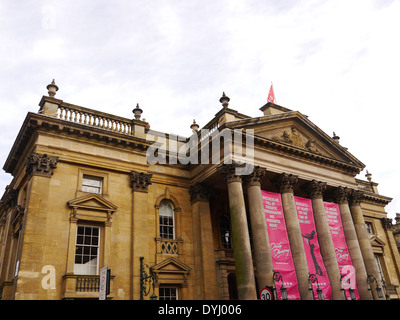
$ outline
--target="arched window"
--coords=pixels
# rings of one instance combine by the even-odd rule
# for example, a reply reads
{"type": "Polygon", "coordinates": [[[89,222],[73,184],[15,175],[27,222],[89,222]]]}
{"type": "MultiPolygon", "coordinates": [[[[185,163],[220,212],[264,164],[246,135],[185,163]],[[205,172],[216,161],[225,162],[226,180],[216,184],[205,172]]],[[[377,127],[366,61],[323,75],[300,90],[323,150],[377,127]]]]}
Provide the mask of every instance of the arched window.
{"type": "Polygon", "coordinates": [[[159,212],[160,237],[166,239],[175,239],[175,227],[174,214],[174,210],[173,206],[171,202],[166,200],[162,200],[160,203],[159,212]]]}
{"type": "Polygon", "coordinates": [[[224,215],[220,217],[220,234],[222,247],[227,249],[231,249],[232,247],[231,232],[230,221],[228,217],[224,215]]]}

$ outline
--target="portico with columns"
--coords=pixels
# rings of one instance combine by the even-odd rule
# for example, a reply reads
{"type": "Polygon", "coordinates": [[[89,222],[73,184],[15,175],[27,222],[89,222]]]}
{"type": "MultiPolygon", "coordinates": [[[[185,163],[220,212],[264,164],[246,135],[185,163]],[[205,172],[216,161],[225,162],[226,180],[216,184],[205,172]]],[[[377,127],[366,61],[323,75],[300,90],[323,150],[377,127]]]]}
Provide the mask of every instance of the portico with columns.
{"type": "MultiPolygon", "coordinates": [[[[353,277],[361,300],[384,299],[399,299],[400,257],[385,209],[391,198],[380,195],[368,172],[366,182],[356,177],[366,166],[340,144],[338,135],[329,136],[301,113],[270,102],[260,108],[262,116],[251,117],[230,108],[230,98],[224,92],[219,101],[223,106],[203,128],[195,120],[190,124],[191,138],[198,136],[198,163],[180,163],[178,153],[166,153],[165,163],[149,163],[147,153],[157,136],[167,136],[160,132],[149,130],[149,123],[140,117],[147,107],[136,105],[132,120],[67,103],[55,97],[59,89],[54,80],[47,88],[49,94],[40,100],[38,112],[28,114],[3,169],[14,177],[0,201],[0,299],[84,299],[96,297],[98,293],[79,283],[97,284],[99,274],[77,274],[77,242],[78,230],[97,229],[101,239],[96,252],[97,269],[106,264],[112,268],[111,279],[112,291],[108,299],[140,299],[143,280],[139,260],[143,258],[148,272],[154,274],[154,294],[160,298],[197,299],[204,300],[259,299],[262,288],[273,288],[275,297],[287,279],[278,284],[270,244],[272,234],[268,231],[262,191],[279,194],[300,300],[315,300],[310,280],[310,273],[295,198],[300,197],[310,200],[321,255],[334,300],[346,300],[344,282],[353,277]],[[326,203],[337,204],[353,273],[341,274],[325,207],[326,203]],[[54,287],[45,281],[41,263],[54,274],[54,287]],[[84,185],[85,179],[94,185],[84,185]],[[242,139],[237,145],[234,137],[242,139]],[[214,158],[217,150],[220,158],[214,158]]],[[[178,149],[191,139],[174,141],[178,149]]],[[[157,154],[161,160],[163,151],[157,154]]]]}
{"type": "MultiPolygon", "coordinates": [[[[302,114],[271,103],[261,108],[265,117],[255,118],[247,118],[228,107],[230,99],[224,93],[220,101],[224,107],[216,116],[219,130],[250,129],[254,131],[254,161],[250,165],[254,170],[249,174],[240,175],[235,173],[235,169],[241,161],[226,164],[210,165],[202,172],[194,168],[195,178],[203,176],[202,183],[215,191],[210,198],[210,209],[214,224],[214,244],[217,262],[217,275],[226,278],[220,280],[220,296],[228,296],[241,299],[256,299],[263,287],[274,287],[273,278],[274,273],[262,200],[261,190],[275,192],[281,195],[285,220],[301,299],[312,300],[313,296],[309,281],[309,274],[299,223],[293,196],[298,196],[311,199],[319,245],[328,276],[334,300],[345,300],[342,278],[346,275],[340,273],[336,255],[324,206],[324,202],[338,203],[347,244],[354,268],[358,292],[361,300],[384,299],[378,296],[374,287],[382,287],[381,276],[375,261],[373,249],[366,232],[360,203],[364,193],[355,177],[365,166],[339,144],[338,136],[329,137],[302,114]],[[232,253],[223,248],[221,229],[218,228],[219,216],[229,217],[231,226],[232,253]],[[235,273],[237,296],[232,295],[232,285],[227,275],[235,273]],[[377,282],[369,285],[367,278],[372,275],[377,282]],[[230,255],[234,258],[229,260],[226,255],[230,255]],[[226,202],[221,204],[222,198],[226,202]]],[[[390,202],[390,198],[376,194],[376,201],[390,202]]],[[[205,128],[213,127],[211,121],[205,128]]]]}

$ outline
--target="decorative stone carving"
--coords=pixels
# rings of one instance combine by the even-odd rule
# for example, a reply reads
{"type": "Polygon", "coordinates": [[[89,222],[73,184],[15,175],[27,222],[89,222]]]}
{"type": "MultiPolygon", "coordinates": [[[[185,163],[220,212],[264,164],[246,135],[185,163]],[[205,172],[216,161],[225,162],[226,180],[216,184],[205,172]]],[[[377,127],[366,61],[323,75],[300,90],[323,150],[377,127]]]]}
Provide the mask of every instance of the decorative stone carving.
{"type": "Polygon", "coordinates": [[[298,180],[298,176],[290,174],[284,173],[282,173],[279,178],[277,184],[278,187],[280,191],[280,193],[284,193],[293,192],[294,185],[296,184],[298,180]]]}
{"type": "Polygon", "coordinates": [[[352,206],[360,205],[360,202],[363,200],[364,196],[364,192],[363,192],[359,190],[351,189],[349,196],[349,204],[352,206]]]}
{"type": "Polygon", "coordinates": [[[320,153],[319,149],[315,146],[315,141],[311,139],[308,139],[306,143],[303,142],[303,138],[301,136],[297,131],[296,127],[293,124],[291,127],[291,132],[287,134],[287,131],[284,131],[280,137],[276,136],[272,137],[273,140],[290,144],[296,147],[302,148],[312,152],[319,153],[320,153]]]}
{"type": "Polygon", "coordinates": [[[309,194],[310,198],[322,198],[323,196],[324,191],[325,193],[327,183],[325,182],[318,181],[314,179],[309,184],[307,190],[309,194]]]}
{"type": "Polygon", "coordinates": [[[130,175],[131,182],[131,186],[133,189],[133,191],[144,192],[148,192],[148,186],[152,184],[150,180],[151,180],[152,174],[147,174],[142,172],[138,172],[132,171],[130,175]]]}
{"type": "Polygon", "coordinates": [[[201,183],[198,182],[196,183],[190,187],[189,192],[192,204],[198,201],[208,201],[210,196],[210,192],[208,188],[206,187],[201,183]]]}
{"type": "Polygon", "coordinates": [[[308,140],[306,144],[305,143],[305,148],[309,151],[317,153],[319,153],[319,149],[315,146],[315,141],[313,140],[308,140]]]}
{"type": "Polygon", "coordinates": [[[385,228],[383,229],[394,231],[394,227],[393,222],[391,218],[382,218],[381,220],[382,226],[385,228]]]}
{"type": "Polygon", "coordinates": [[[17,202],[18,194],[19,192],[8,185],[2,198],[0,204],[0,206],[4,206],[8,208],[12,208],[12,207],[16,206],[17,202]]]}
{"type": "Polygon", "coordinates": [[[54,156],[49,156],[46,154],[41,155],[41,154],[36,153],[32,153],[28,158],[28,159],[26,167],[26,173],[29,175],[37,175],[49,177],[53,174],[53,169],[56,168],[57,164],[59,158],[54,156]]]}
{"type": "Polygon", "coordinates": [[[305,148],[305,146],[303,142],[294,125],[292,125],[291,128],[291,132],[289,133],[286,132],[288,131],[284,131],[281,137],[274,137],[271,139],[276,140],[282,142],[288,143],[301,148],[305,148]]]}
{"type": "Polygon", "coordinates": [[[244,176],[243,175],[244,181],[244,183],[248,186],[257,185],[255,186],[260,186],[262,178],[264,177],[266,173],[266,169],[258,166],[254,166],[251,174],[244,176]]]}
{"type": "Polygon", "coordinates": [[[15,208],[11,221],[13,230],[12,233],[13,233],[13,237],[16,238],[18,237],[19,233],[22,229],[24,213],[24,208],[20,207],[22,206],[17,205],[15,208]]]}
{"type": "Polygon", "coordinates": [[[227,183],[236,182],[242,182],[242,178],[241,175],[237,175],[236,172],[236,168],[243,168],[247,165],[245,163],[239,164],[235,162],[231,163],[233,164],[223,164],[217,168],[217,172],[224,177],[227,183]]]}
{"type": "Polygon", "coordinates": [[[336,202],[340,204],[343,203],[348,203],[348,197],[351,191],[351,190],[346,187],[339,186],[336,190],[335,189],[334,195],[336,202]]]}

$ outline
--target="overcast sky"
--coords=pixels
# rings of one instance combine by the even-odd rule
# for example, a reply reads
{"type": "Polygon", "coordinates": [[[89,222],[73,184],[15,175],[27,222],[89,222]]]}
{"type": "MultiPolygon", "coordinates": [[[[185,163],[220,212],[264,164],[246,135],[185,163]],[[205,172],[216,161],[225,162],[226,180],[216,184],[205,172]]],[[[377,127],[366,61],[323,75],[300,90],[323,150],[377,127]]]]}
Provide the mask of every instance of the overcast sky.
{"type": "MultiPolygon", "coordinates": [[[[400,78],[400,0],[337,0],[325,1],[291,0],[205,0],[199,1],[183,0],[70,0],[66,1],[24,0],[0,0],[0,104],[1,108],[0,161],[3,166],[27,112],[37,112],[41,95],[47,95],[46,87],[54,77],[59,88],[56,97],[67,102],[133,119],[132,110],[138,102],[144,112],[142,116],[150,123],[152,129],[188,136],[193,118],[202,127],[221,109],[219,100],[224,90],[231,99],[229,107],[250,116],[263,116],[259,108],[266,103],[269,87],[273,83],[278,104],[307,115],[312,122],[332,137],[333,131],[341,138],[339,142],[367,166],[358,177],[364,179],[367,169],[372,175],[372,180],[379,183],[379,193],[394,198],[386,209],[390,218],[400,211],[398,118],[400,78]]],[[[0,194],[13,177],[2,172],[0,176],[0,194]]]]}

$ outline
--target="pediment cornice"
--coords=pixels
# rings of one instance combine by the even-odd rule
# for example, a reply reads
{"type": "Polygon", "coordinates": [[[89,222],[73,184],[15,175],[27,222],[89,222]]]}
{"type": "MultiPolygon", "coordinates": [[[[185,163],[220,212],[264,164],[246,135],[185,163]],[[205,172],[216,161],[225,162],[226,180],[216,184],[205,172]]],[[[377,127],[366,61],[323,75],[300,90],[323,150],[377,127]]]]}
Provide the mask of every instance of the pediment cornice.
{"type": "Polygon", "coordinates": [[[358,174],[364,169],[365,165],[351,154],[349,151],[324,132],[309,120],[308,117],[297,111],[291,111],[283,113],[270,115],[256,118],[251,118],[228,122],[218,129],[223,130],[224,128],[235,129],[254,129],[254,143],[262,148],[270,149],[276,152],[302,158],[306,160],[319,162],[323,164],[340,168],[354,175],[358,174]]]}

